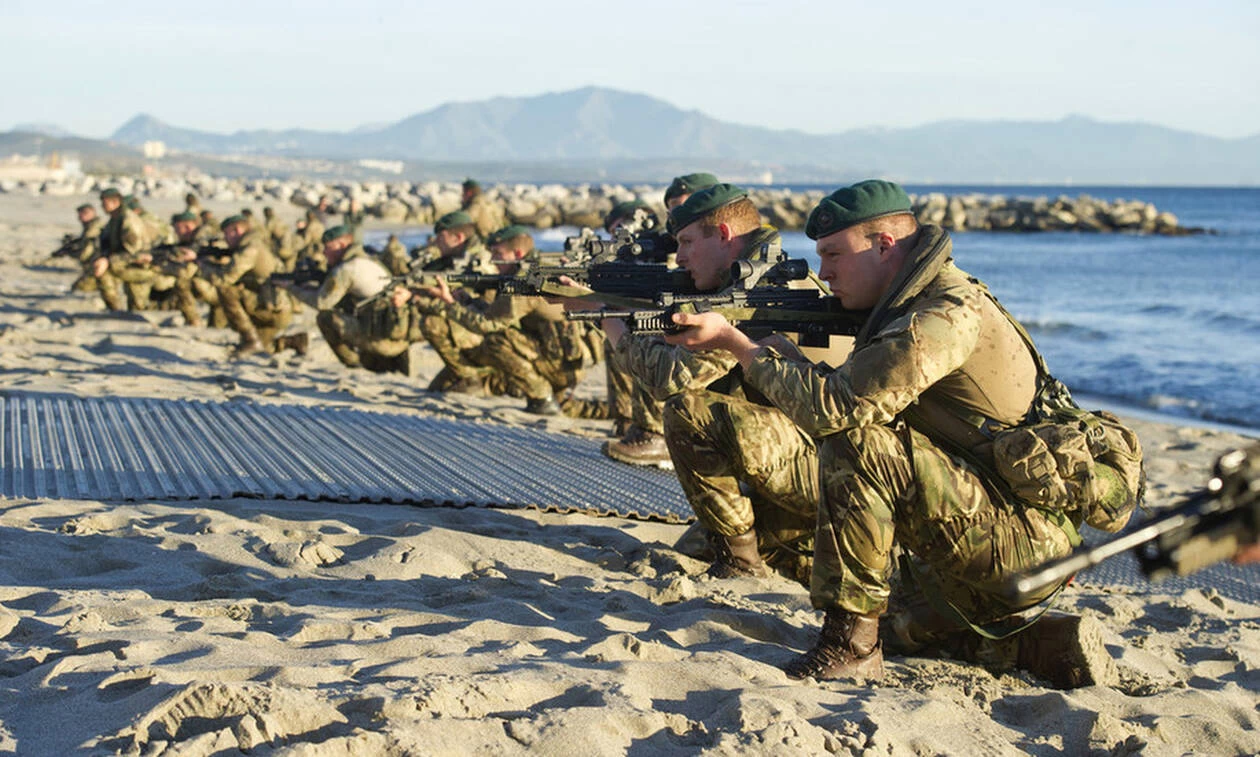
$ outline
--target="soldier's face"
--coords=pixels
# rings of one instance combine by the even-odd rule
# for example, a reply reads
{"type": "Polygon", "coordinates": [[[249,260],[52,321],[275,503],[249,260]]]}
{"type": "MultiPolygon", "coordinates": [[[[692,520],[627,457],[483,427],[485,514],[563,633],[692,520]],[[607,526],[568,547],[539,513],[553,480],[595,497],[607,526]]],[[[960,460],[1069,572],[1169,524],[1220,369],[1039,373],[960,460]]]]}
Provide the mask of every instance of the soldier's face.
{"type": "Polygon", "coordinates": [[[435,241],[438,247],[443,254],[449,254],[457,250],[465,241],[466,237],[464,233],[448,229],[436,233],[435,237],[435,241]]]}
{"type": "Polygon", "coordinates": [[[81,223],[86,225],[96,218],[96,213],[94,209],[90,208],[86,208],[78,212],[78,217],[81,223]]]}
{"type": "Polygon", "coordinates": [[[240,240],[245,234],[245,228],[244,224],[238,223],[233,223],[223,230],[225,239],[230,246],[234,246],[238,244],[240,240]]]}
{"type": "Polygon", "coordinates": [[[830,285],[833,295],[839,298],[846,309],[866,309],[874,306],[887,287],[895,270],[893,258],[896,248],[884,244],[893,239],[887,235],[873,234],[864,237],[856,226],[821,238],[816,243],[816,250],[820,258],[819,276],[830,285]]]}
{"type": "Polygon", "coordinates": [[[197,224],[191,221],[177,221],[174,225],[174,229],[181,242],[189,242],[194,237],[198,227],[197,224]]]}
{"type": "Polygon", "coordinates": [[[707,292],[721,285],[724,276],[739,253],[739,245],[734,242],[730,227],[726,224],[721,224],[706,237],[700,223],[696,222],[684,227],[675,235],[678,242],[677,263],[688,271],[697,289],[707,292]]]}
{"type": "Polygon", "coordinates": [[[101,199],[101,205],[103,209],[107,214],[111,214],[121,206],[121,198],[110,196],[101,199]]]}
{"type": "Polygon", "coordinates": [[[668,199],[665,203],[667,210],[671,210],[676,207],[684,203],[689,198],[690,194],[684,194],[668,199]]]}

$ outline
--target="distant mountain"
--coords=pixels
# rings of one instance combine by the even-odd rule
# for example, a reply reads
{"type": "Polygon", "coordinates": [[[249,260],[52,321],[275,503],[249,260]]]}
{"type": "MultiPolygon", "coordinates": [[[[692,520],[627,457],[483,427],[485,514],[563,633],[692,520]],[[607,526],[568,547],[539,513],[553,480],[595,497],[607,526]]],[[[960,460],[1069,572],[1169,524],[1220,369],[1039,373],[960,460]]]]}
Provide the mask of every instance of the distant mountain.
{"type": "Polygon", "coordinates": [[[15,125],[11,131],[28,133],[57,138],[64,138],[73,136],[71,132],[64,128],[58,125],[49,123],[33,123],[24,123],[15,125]]]}
{"type": "Polygon", "coordinates": [[[733,161],[775,169],[777,180],[791,180],[790,166],[808,166],[813,174],[841,176],[879,175],[919,183],[1260,184],[1260,135],[1241,139],[1224,139],[1140,123],[1103,123],[1078,115],[1055,121],[947,121],[910,128],[861,129],[824,136],[732,124],[640,94],[592,87],[529,97],[502,97],[478,102],[446,104],[388,125],[371,124],[345,133],[298,129],[240,131],[227,135],[170,126],[149,115],[137,115],[111,136],[116,141],[135,146],[159,139],[175,150],[212,154],[261,154],[346,160],[372,158],[451,163],[504,163],[679,161],[695,165],[713,161],[733,161]]]}

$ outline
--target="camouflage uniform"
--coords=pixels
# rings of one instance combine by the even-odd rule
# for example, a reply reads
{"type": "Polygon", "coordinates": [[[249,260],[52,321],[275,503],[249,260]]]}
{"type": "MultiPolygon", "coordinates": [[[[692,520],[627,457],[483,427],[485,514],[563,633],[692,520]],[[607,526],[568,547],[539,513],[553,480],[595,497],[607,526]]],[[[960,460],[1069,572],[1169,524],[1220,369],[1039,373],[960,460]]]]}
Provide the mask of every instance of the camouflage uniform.
{"type": "MultiPolygon", "coordinates": [[[[817,457],[813,441],[785,415],[746,386],[735,355],[721,350],[693,352],[666,344],[661,337],[627,335],[620,339],[615,354],[635,380],[665,402],[662,422],[666,443],[683,489],[701,524],[714,534],[732,536],[748,532],[756,522],[760,553],[767,564],[804,583],[808,576],[818,501],[817,457]]],[[[779,232],[766,226],[753,234],[742,258],[748,259],[768,245],[768,255],[778,257],[779,232]]]]}
{"type": "MultiPolygon", "coordinates": [[[[593,337],[586,325],[567,321],[562,305],[549,303],[542,297],[513,297],[497,297],[486,309],[470,308],[458,302],[441,307],[440,314],[471,332],[485,337],[480,344],[460,353],[464,363],[489,369],[486,379],[491,394],[503,394],[535,400],[544,400],[577,384],[585,367],[595,362],[598,354],[594,348],[603,341],[602,334],[593,337]]],[[[447,366],[456,371],[459,366],[447,366]]]]}
{"type": "Polygon", "coordinates": [[[405,339],[380,338],[372,333],[370,316],[360,317],[356,308],[361,302],[382,292],[391,279],[389,272],[357,243],[347,249],[338,265],[331,270],[311,303],[318,311],[316,323],[328,343],[341,362],[349,367],[370,366],[388,359],[396,358],[410,347],[405,339]]]}
{"type": "Polygon", "coordinates": [[[100,236],[106,224],[104,219],[99,216],[94,216],[92,220],[83,226],[82,231],[78,238],[74,240],[73,245],[77,252],[76,258],[82,268],[82,273],[72,285],[72,291],[86,292],[95,291],[97,287],[97,281],[92,271],[92,261],[100,254],[100,236]]]}
{"type": "Polygon", "coordinates": [[[274,349],[276,335],[292,321],[293,303],[288,293],[276,287],[268,279],[278,266],[278,262],[265,237],[254,230],[249,230],[237,243],[227,264],[210,275],[209,280],[214,286],[230,327],[242,336],[242,344],[256,338],[268,351],[274,349]]]}
{"type": "Polygon", "coordinates": [[[966,418],[984,417],[1007,427],[1024,419],[1036,391],[1037,373],[1033,356],[1016,329],[982,287],[952,264],[950,236],[937,226],[924,226],[918,243],[858,336],[853,354],[836,370],[787,360],[771,347],[761,351],[746,372],[746,379],[819,442],[821,481],[817,542],[810,592],[814,607],[870,616],[888,607],[895,544],[912,554],[918,581],[958,611],[899,613],[883,626],[891,650],[914,648],[967,625],[989,623],[1036,603],[1057,588],[1016,607],[1003,597],[1003,585],[1011,575],[1070,552],[1070,538],[1048,513],[1007,500],[993,482],[963,456],[985,457],[986,440],[966,418]]]}
{"type": "Polygon", "coordinates": [[[323,246],[322,237],[326,229],[315,210],[308,210],[305,217],[307,221],[295,239],[295,260],[313,260],[318,266],[326,263],[323,256],[323,246]]]}
{"type": "Polygon", "coordinates": [[[395,235],[390,235],[388,242],[380,255],[380,262],[389,270],[392,275],[399,276],[406,274],[410,268],[412,261],[412,257],[404,246],[395,235]]]}
{"type": "Polygon", "coordinates": [[[472,219],[478,234],[484,239],[489,237],[489,235],[507,225],[506,215],[502,206],[479,191],[462,209],[472,219]]]}
{"type": "Polygon", "coordinates": [[[287,225],[273,213],[266,215],[264,231],[279,262],[278,271],[288,273],[295,269],[299,251],[296,247],[294,237],[287,225]]]}
{"type": "MultiPolygon", "coordinates": [[[[441,309],[432,297],[413,297],[410,315],[412,326],[407,331],[409,341],[427,340],[442,359],[446,369],[443,375],[458,379],[483,379],[486,372],[470,361],[464,352],[480,345],[483,337],[441,314],[441,309]]],[[[478,238],[473,237],[465,245],[463,251],[449,256],[428,257],[427,262],[421,263],[422,270],[438,273],[451,272],[497,274],[498,270],[493,263],[489,252],[478,238]]],[[[480,302],[488,305],[495,293],[489,291],[480,302]]],[[[396,327],[387,332],[396,339],[398,331],[396,327]]],[[[443,387],[440,381],[435,388],[443,387]]]]}
{"type": "Polygon", "coordinates": [[[126,306],[121,294],[122,282],[120,275],[148,249],[149,236],[138,215],[121,204],[111,215],[99,237],[99,255],[108,259],[108,267],[97,279],[102,298],[110,310],[124,310],[126,306]]]}

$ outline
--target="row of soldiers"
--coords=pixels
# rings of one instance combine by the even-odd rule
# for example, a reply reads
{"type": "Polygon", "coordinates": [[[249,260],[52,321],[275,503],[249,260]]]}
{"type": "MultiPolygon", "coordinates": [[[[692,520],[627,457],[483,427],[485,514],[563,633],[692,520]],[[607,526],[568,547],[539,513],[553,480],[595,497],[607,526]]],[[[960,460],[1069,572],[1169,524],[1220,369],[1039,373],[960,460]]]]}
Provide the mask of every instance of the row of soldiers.
{"type": "MultiPolygon", "coordinates": [[[[761,576],[774,569],[809,586],[813,604],[827,614],[815,646],[784,667],[791,678],[880,678],[884,651],[949,654],[1001,669],[1020,666],[1065,687],[1099,681],[1106,655],[1079,616],[1040,617],[1061,585],[1016,600],[1005,591],[1009,577],[1071,551],[1083,523],[1113,531],[1126,521],[1141,494],[1141,445],[1113,419],[1092,416],[1104,448],[1070,474],[1090,478],[1066,505],[1017,491],[994,470],[996,434],[1055,424],[1048,409],[1082,418],[1025,333],[981,283],[954,267],[948,232],[916,221],[906,192],[890,182],[870,181],[839,189],[818,204],[805,227],[822,260],[819,273],[803,283],[866,319],[850,351],[824,360],[793,343],[791,334],[767,334],[756,341],[714,312],[673,316],[678,334],[633,334],[621,318],[605,317],[596,329],[564,318],[563,308],[589,307],[598,294],[562,305],[539,298],[495,297],[452,287],[443,279],[394,287],[396,271],[509,273],[529,264],[534,241],[523,227],[500,225],[483,238],[471,213],[461,210],[438,218],[430,246],[408,253],[395,239],[381,256],[371,255],[357,240],[352,218],[320,234],[326,276],[316,290],[272,281],[278,258],[267,238],[240,215],[220,224],[227,260],[198,266],[186,252],[147,280],[142,273],[157,257],[142,250],[140,217],[101,196],[111,222],[100,232],[106,260],[96,278],[158,285],[157,275],[208,283],[189,290],[219,309],[243,337],[237,353],[249,352],[286,325],[275,303],[304,300],[318,309],[317,325],[341,361],[379,370],[403,370],[409,345],[423,339],[441,356],[444,367],[429,388],[444,391],[488,391],[525,397],[529,412],[555,414],[582,371],[606,356],[611,411],[624,433],[604,451],[623,462],[673,466],[705,538],[692,552],[710,559],[712,577],[761,576]]],[[[779,257],[779,232],[764,224],[746,192],[707,173],[675,178],[665,195],[678,263],[699,292],[720,292],[732,286],[732,263],[779,257]]]]}

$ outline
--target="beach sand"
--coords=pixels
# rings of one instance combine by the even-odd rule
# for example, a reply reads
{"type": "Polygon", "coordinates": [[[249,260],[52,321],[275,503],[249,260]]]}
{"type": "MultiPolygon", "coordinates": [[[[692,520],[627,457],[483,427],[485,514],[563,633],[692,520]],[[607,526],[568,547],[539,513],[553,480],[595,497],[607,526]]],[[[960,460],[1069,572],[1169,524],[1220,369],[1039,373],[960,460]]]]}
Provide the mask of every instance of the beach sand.
{"type": "MultiPolygon", "coordinates": [[[[1100,619],[1117,674],[1111,685],[1057,692],[1024,672],[1002,676],[950,660],[890,657],[880,686],[789,681],[778,667],[813,642],[820,622],[803,588],[781,577],[716,581],[698,577],[705,566],[672,549],[684,526],[530,510],[458,509],[243,499],[170,503],[0,499],[0,754],[254,754],[954,754],[1116,755],[1253,754],[1260,752],[1260,607],[1195,589],[1180,595],[1079,583],[1064,591],[1059,608],[1100,619]]],[[[309,356],[226,360],[235,334],[183,327],[177,312],[106,315],[97,296],[66,293],[76,268],[46,259],[64,232],[78,231],[72,208],[95,198],[0,195],[0,388],[11,391],[196,399],[343,406],[520,424],[591,437],[607,436],[609,422],[541,419],[521,413],[521,399],[432,396],[422,390],[439,366],[428,348],[417,348],[415,377],[384,376],[343,368],[316,334],[309,356]]],[[[1159,506],[1202,486],[1215,456],[1247,441],[1236,434],[1133,419],[1147,451],[1151,504],[1159,506]]],[[[581,387],[592,396],[601,393],[601,370],[581,387]]],[[[152,209],[165,216],[182,205],[154,200],[152,209]]],[[[223,218],[236,208],[209,204],[223,218]]]]}

